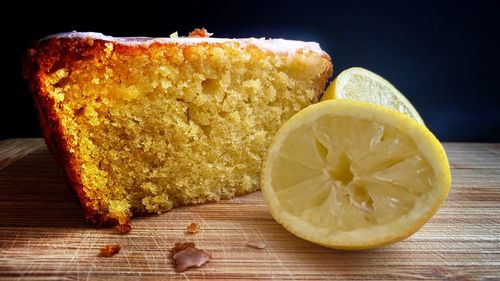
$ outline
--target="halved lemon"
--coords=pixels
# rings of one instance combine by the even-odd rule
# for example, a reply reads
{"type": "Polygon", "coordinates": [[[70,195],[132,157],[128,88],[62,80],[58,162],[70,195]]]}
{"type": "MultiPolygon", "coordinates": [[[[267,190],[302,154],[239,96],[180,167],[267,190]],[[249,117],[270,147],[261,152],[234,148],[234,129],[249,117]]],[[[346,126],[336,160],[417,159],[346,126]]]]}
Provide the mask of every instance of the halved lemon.
{"type": "Polygon", "coordinates": [[[391,108],[406,114],[423,124],[423,120],[414,107],[401,92],[400,92],[389,82],[380,76],[366,69],[358,67],[354,67],[343,71],[336,78],[329,86],[323,95],[321,101],[332,99],[348,99],[368,102],[391,108]]]}
{"type": "Polygon", "coordinates": [[[274,219],[295,235],[312,242],[336,249],[367,249],[386,245],[406,238],[422,227],[439,208],[447,196],[451,182],[449,165],[443,146],[426,127],[408,116],[397,111],[369,103],[349,100],[331,100],[309,106],[296,114],[281,127],[268,151],[263,167],[261,186],[265,200],[274,219]]]}

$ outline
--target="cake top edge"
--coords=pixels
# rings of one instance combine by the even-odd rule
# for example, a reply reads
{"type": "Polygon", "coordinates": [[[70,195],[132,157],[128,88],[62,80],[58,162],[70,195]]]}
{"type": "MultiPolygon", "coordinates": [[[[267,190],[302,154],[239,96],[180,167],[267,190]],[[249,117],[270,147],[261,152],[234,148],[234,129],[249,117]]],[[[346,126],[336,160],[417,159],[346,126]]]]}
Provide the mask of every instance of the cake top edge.
{"type": "Polygon", "coordinates": [[[243,38],[239,39],[235,38],[190,37],[115,37],[96,32],[84,32],[70,31],[72,32],[67,32],[50,35],[40,40],[43,41],[53,39],[86,39],[101,40],[113,43],[132,46],[146,46],[155,43],[169,43],[191,45],[189,44],[210,43],[227,43],[236,42],[240,43],[240,46],[253,45],[261,49],[277,53],[294,53],[299,50],[306,50],[314,52],[321,55],[326,54],[321,48],[319,44],[315,42],[310,42],[294,40],[282,39],[250,38],[243,38]]]}

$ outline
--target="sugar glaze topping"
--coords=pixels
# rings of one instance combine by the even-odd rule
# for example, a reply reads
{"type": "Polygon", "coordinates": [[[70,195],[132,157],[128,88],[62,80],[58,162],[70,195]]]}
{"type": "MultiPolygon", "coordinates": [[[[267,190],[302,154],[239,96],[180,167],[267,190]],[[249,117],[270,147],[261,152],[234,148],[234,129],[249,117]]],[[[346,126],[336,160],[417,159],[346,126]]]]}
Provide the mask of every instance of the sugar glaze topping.
{"type": "Polygon", "coordinates": [[[253,45],[263,50],[275,53],[284,53],[293,54],[300,50],[305,50],[314,52],[320,55],[326,54],[320,47],[318,43],[314,42],[307,42],[294,40],[276,39],[254,38],[235,39],[225,38],[195,37],[158,38],[146,37],[114,37],[105,35],[101,33],[91,32],[79,32],[73,31],[71,32],[61,33],[48,36],[42,39],[43,40],[63,38],[74,39],[86,39],[101,40],[126,45],[149,45],[153,43],[171,43],[191,45],[191,44],[208,43],[229,43],[238,42],[242,48],[249,45],[253,45]]]}

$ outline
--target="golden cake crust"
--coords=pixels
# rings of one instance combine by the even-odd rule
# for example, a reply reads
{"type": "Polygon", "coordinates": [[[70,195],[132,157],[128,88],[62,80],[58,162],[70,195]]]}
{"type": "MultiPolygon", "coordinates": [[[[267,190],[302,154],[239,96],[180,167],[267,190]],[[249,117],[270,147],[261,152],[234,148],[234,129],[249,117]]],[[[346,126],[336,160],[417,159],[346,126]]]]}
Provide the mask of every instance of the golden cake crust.
{"type": "MultiPolygon", "coordinates": [[[[84,39],[77,39],[54,38],[35,42],[34,48],[28,50],[23,65],[23,75],[29,82],[29,86],[39,113],[39,120],[42,133],[49,149],[63,169],[68,184],[72,187],[78,198],[84,213],[86,220],[98,225],[113,225],[118,224],[123,226],[119,230],[125,233],[130,231],[130,225],[129,218],[123,218],[119,219],[108,216],[110,215],[100,213],[94,208],[92,203],[84,191],[77,159],[70,152],[70,147],[67,139],[63,133],[63,128],[54,108],[55,101],[50,97],[48,92],[45,88],[42,73],[50,73],[65,65],[69,65],[71,62],[89,57],[100,55],[100,51],[106,42],[102,40],[94,40],[90,38],[84,39]]],[[[135,47],[129,51],[137,51],[138,47],[135,47]]]]}
{"type": "MultiPolygon", "coordinates": [[[[142,38],[132,38],[124,39],[101,36],[68,33],[70,34],[52,36],[34,43],[34,48],[28,50],[23,67],[23,76],[28,80],[38,112],[42,133],[50,150],[62,167],[67,180],[77,195],[87,220],[98,225],[110,225],[119,224],[122,233],[130,231],[129,215],[117,218],[99,212],[95,206],[96,202],[92,202],[86,194],[83,187],[80,165],[70,151],[69,140],[65,137],[63,127],[56,113],[54,99],[49,94],[44,81],[45,76],[61,68],[71,66],[73,62],[106,55],[102,51],[108,43],[113,43],[113,50],[123,54],[142,54],[146,48],[153,48],[157,45],[168,45],[181,49],[183,53],[188,53],[190,46],[194,44],[209,45],[222,45],[228,42],[237,42],[247,48],[263,48],[268,51],[285,56],[294,54],[289,52],[274,48],[269,49],[252,43],[254,41],[244,41],[229,39],[220,40],[213,38],[196,38],[198,41],[186,42],[177,40],[142,38]]],[[[318,94],[322,91],[326,80],[332,75],[332,67],[331,62],[329,68],[324,71],[315,83],[318,94]]],[[[306,46],[302,48],[295,46],[293,52],[319,52],[313,47],[306,46]]],[[[330,57],[326,53],[321,51],[320,56],[329,61],[330,57]]],[[[319,99],[319,95],[315,98],[319,99]]]]}

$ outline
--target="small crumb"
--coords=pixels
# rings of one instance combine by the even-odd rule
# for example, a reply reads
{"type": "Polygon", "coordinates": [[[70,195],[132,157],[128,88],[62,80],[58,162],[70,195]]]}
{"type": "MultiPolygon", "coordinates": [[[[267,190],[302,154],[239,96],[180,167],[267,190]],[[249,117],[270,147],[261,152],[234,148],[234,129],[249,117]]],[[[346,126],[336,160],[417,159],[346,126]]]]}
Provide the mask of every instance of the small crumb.
{"type": "Polygon", "coordinates": [[[194,234],[198,233],[199,229],[199,225],[198,224],[193,222],[192,224],[191,222],[191,224],[187,226],[187,228],[186,232],[189,234],[194,234]]]}
{"type": "Polygon", "coordinates": [[[178,38],[178,32],[176,31],[172,33],[171,33],[169,37],[172,38],[178,38]]]}
{"type": "Polygon", "coordinates": [[[118,253],[121,249],[121,246],[117,244],[115,245],[107,245],[100,250],[100,255],[98,256],[105,257],[109,257],[113,256],[118,253]]]}
{"type": "Polygon", "coordinates": [[[172,259],[173,259],[176,272],[183,272],[190,268],[196,267],[200,267],[209,261],[211,254],[203,250],[196,248],[194,243],[190,242],[186,242],[184,243],[176,243],[174,247],[171,249],[172,259]]]}
{"type": "Polygon", "coordinates": [[[190,32],[188,36],[189,37],[196,37],[207,38],[213,35],[213,33],[208,33],[208,31],[204,28],[198,29],[200,28],[196,28],[196,29],[190,32]]]}
{"type": "Polygon", "coordinates": [[[183,243],[176,243],[172,249],[171,250],[171,255],[173,256],[178,252],[190,247],[195,247],[195,243],[189,242],[185,242],[183,243]]]}
{"type": "Polygon", "coordinates": [[[249,241],[247,242],[247,246],[248,246],[252,248],[258,249],[262,249],[266,248],[266,244],[264,242],[260,241],[249,241]]]}
{"type": "Polygon", "coordinates": [[[117,226],[117,228],[120,234],[126,234],[130,232],[132,228],[130,222],[127,221],[126,223],[120,224],[117,226]]]}

